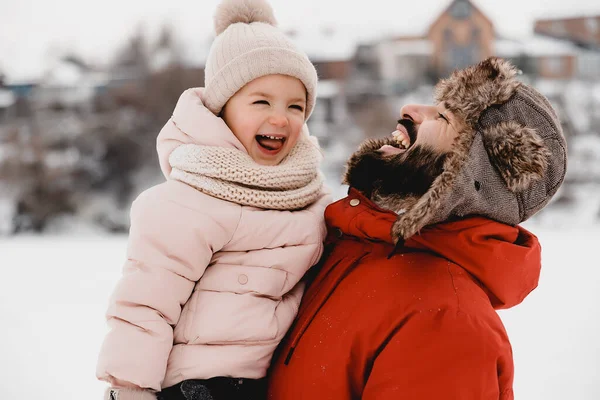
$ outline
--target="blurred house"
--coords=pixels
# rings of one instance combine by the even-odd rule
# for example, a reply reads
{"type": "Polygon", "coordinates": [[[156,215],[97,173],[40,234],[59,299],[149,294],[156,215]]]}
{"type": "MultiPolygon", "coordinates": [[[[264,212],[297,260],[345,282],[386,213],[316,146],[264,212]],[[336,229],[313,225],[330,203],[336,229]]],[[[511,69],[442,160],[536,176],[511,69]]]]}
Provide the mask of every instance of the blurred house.
{"type": "Polygon", "coordinates": [[[16,97],[12,91],[2,87],[0,84],[0,124],[6,123],[13,119],[16,115],[16,109],[15,105],[16,101],[16,97]]]}
{"type": "Polygon", "coordinates": [[[352,81],[356,83],[352,89],[351,100],[364,99],[373,94],[390,96],[401,94],[446,76],[453,70],[473,64],[493,55],[510,59],[528,75],[552,80],[583,79],[600,79],[600,17],[593,17],[536,21],[535,36],[516,40],[499,37],[493,23],[482,9],[469,0],[453,0],[432,19],[426,18],[406,24],[409,28],[399,35],[359,45],[356,51],[352,68],[352,81]]]}
{"type": "Polygon", "coordinates": [[[592,80],[596,80],[600,79],[600,15],[593,16],[547,19],[542,19],[535,21],[534,27],[534,31],[540,36],[553,39],[564,43],[568,43],[575,48],[575,55],[570,59],[556,57],[553,59],[551,58],[546,62],[551,64],[550,68],[559,69],[563,68],[566,77],[592,80]]]}
{"type": "MultiPolygon", "coordinates": [[[[547,96],[556,108],[569,141],[576,136],[586,137],[600,134],[600,114],[597,110],[600,102],[600,15],[583,17],[546,19],[537,20],[534,24],[535,34],[530,38],[521,42],[521,58],[524,62],[524,69],[535,81],[536,86],[547,96]]],[[[586,178],[595,180],[591,174],[586,178]]]]}
{"type": "Polygon", "coordinates": [[[319,138],[322,146],[327,147],[330,141],[336,139],[341,133],[349,143],[360,138],[361,134],[352,123],[347,104],[347,81],[351,75],[353,60],[357,45],[357,41],[343,31],[328,27],[307,31],[288,30],[287,34],[299,48],[306,52],[309,58],[315,66],[319,79],[317,90],[317,103],[309,122],[310,133],[319,138]]]}
{"type": "Polygon", "coordinates": [[[91,111],[94,98],[97,92],[107,85],[108,77],[105,73],[94,69],[78,58],[73,56],[66,56],[56,60],[50,65],[42,76],[39,85],[33,89],[32,98],[33,106],[37,109],[53,109],[57,110],[68,109],[76,109],[80,110],[91,111]]]}
{"type": "Polygon", "coordinates": [[[35,88],[38,86],[39,82],[37,80],[33,81],[6,81],[3,86],[6,89],[11,91],[15,95],[16,99],[24,99],[29,98],[35,88]]]}
{"type": "Polygon", "coordinates": [[[555,80],[560,81],[574,78],[576,74],[576,69],[578,53],[577,47],[571,43],[561,40],[545,37],[541,35],[533,35],[533,36],[516,40],[517,39],[500,38],[495,41],[495,55],[512,61],[527,75],[537,78],[555,80]]]}
{"type": "Polygon", "coordinates": [[[421,85],[435,81],[440,77],[447,76],[451,71],[477,62],[494,54],[495,42],[496,38],[493,23],[478,7],[468,0],[453,0],[432,19],[424,19],[420,21],[411,21],[410,29],[399,35],[359,46],[355,56],[353,71],[361,85],[353,90],[353,95],[364,96],[369,92],[385,95],[397,95],[414,89],[421,85]],[[376,79],[369,85],[364,83],[368,79],[376,79]]]}
{"type": "Polygon", "coordinates": [[[315,66],[320,80],[335,80],[342,81],[347,79],[351,68],[352,60],[356,47],[356,41],[344,32],[333,27],[323,27],[320,29],[299,31],[297,30],[290,30],[286,32],[296,45],[306,53],[315,66]]]}
{"type": "Polygon", "coordinates": [[[0,105],[0,109],[4,109],[4,111],[0,111],[0,125],[14,122],[15,119],[28,116],[31,114],[30,105],[30,101],[33,90],[37,85],[37,81],[17,81],[3,77],[0,73],[0,92],[4,93],[0,101],[4,105],[0,105]]]}
{"type": "Polygon", "coordinates": [[[481,10],[468,0],[454,0],[430,26],[425,37],[432,45],[431,60],[434,72],[438,76],[446,76],[456,69],[465,67],[493,55],[494,49],[495,33],[493,23],[481,10]]]}
{"type": "Polygon", "coordinates": [[[5,88],[4,83],[5,77],[0,71],[0,125],[5,123],[9,121],[14,114],[14,107],[16,100],[14,93],[6,88],[5,88]]]}
{"type": "Polygon", "coordinates": [[[534,27],[534,31],[539,34],[560,39],[565,39],[585,48],[600,50],[600,15],[595,16],[573,17],[568,18],[540,19],[535,22],[534,27]]]}
{"type": "Polygon", "coordinates": [[[345,85],[343,81],[332,79],[319,81],[317,88],[317,101],[311,117],[308,122],[311,134],[317,137],[322,145],[327,147],[330,141],[338,139],[340,135],[344,135],[345,140],[349,141],[360,138],[362,134],[354,125],[348,107],[348,103],[346,98],[345,85]]]}

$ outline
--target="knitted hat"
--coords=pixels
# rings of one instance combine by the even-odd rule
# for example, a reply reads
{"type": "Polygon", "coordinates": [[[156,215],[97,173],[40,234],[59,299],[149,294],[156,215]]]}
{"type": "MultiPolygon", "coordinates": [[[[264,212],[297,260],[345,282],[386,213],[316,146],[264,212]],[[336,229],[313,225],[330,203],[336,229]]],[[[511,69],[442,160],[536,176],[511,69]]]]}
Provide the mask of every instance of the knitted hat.
{"type": "Polygon", "coordinates": [[[454,217],[462,217],[468,215],[482,215],[507,224],[515,225],[524,221],[543,208],[550,200],[564,180],[567,160],[566,143],[558,117],[547,99],[533,88],[516,80],[517,69],[508,62],[498,58],[489,58],[481,63],[455,72],[447,79],[440,81],[436,87],[436,101],[445,105],[466,127],[455,140],[452,151],[445,160],[443,171],[435,180],[427,192],[409,209],[399,216],[391,231],[395,239],[406,239],[418,232],[422,227],[454,217]]]}
{"type": "Polygon", "coordinates": [[[254,79],[271,74],[280,74],[295,77],[303,83],[307,91],[306,120],[310,115],[315,103],[317,76],[316,70],[305,53],[299,50],[276,26],[276,22],[271,6],[264,0],[223,0],[217,9],[214,20],[217,35],[211,47],[205,66],[205,82],[204,101],[207,108],[217,116],[227,102],[238,90],[254,79]]]}

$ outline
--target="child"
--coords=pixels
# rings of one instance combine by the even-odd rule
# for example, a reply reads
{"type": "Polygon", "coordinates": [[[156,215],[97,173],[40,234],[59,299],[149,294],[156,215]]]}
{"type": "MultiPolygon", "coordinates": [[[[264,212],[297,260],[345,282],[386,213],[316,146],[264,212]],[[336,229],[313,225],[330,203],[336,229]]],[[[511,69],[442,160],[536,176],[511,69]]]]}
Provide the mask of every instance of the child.
{"type": "Polygon", "coordinates": [[[205,88],[189,89],[182,94],[171,118],[158,136],[157,146],[161,167],[168,181],[143,192],[132,205],[129,245],[123,275],[113,294],[107,314],[110,331],[106,337],[98,360],[97,377],[111,384],[104,399],[256,399],[265,398],[265,375],[274,351],[296,315],[304,288],[300,278],[320,258],[325,231],[323,212],[330,199],[325,192],[318,166],[321,157],[317,144],[304,126],[315,104],[317,74],[311,62],[276,27],[271,8],[264,0],[223,0],[215,15],[216,37],[206,63],[205,88]]]}

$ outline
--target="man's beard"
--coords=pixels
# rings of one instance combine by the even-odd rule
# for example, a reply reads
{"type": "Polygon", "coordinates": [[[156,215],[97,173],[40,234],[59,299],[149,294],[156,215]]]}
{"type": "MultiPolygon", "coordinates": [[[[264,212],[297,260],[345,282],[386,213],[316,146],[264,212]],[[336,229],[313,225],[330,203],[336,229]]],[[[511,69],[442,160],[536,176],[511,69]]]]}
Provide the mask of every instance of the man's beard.
{"type": "MultiPolygon", "coordinates": [[[[412,205],[428,191],[436,177],[442,173],[447,153],[440,153],[428,146],[414,145],[404,152],[393,156],[385,156],[378,150],[385,145],[398,146],[392,138],[371,139],[364,142],[348,161],[344,182],[350,186],[358,190],[381,207],[397,212],[412,205]]],[[[411,136],[411,142],[415,139],[411,136]]],[[[410,135],[411,130],[407,128],[410,135]]]]}

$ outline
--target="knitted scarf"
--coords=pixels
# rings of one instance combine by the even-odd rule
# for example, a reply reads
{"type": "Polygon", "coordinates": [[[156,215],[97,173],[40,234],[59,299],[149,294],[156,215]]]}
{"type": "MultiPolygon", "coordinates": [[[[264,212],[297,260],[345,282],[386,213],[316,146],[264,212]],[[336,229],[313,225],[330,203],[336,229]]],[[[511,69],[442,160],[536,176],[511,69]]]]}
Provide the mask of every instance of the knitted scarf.
{"type": "Polygon", "coordinates": [[[179,146],[171,153],[169,160],[172,170],[170,177],[185,183],[211,196],[243,205],[276,210],[294,210],[301,209],[311,204],[320,196],[323,185],[323,178],[318,169],[321,157],[318,145],[307,138],[301,138],[284,160],[280,164],[273,166],[258,165],[249,155],[236,149],[222,147],[187,144],[179,146]]]}

